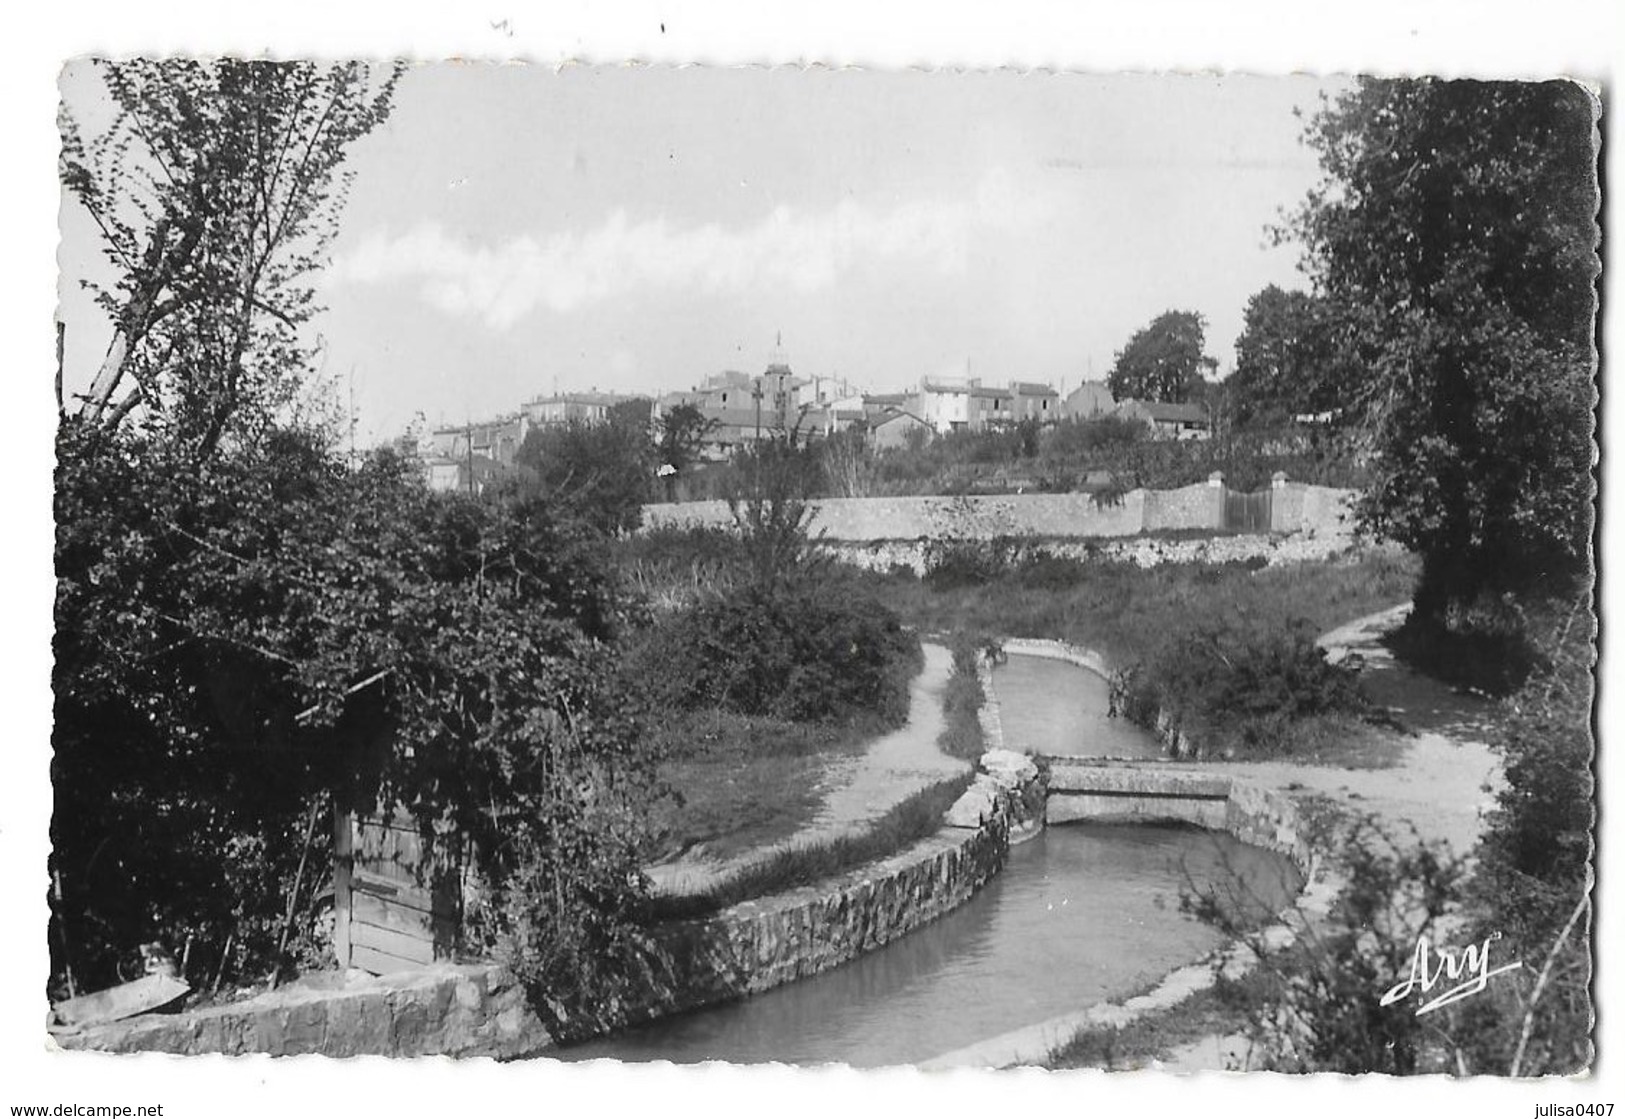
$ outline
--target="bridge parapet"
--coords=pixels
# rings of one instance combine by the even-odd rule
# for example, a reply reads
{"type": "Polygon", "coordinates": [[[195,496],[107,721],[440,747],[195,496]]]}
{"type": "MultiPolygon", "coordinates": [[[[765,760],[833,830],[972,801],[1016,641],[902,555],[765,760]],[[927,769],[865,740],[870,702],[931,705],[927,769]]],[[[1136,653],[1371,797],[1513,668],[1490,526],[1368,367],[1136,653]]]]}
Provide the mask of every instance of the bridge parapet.
{"type": "Polygon", "coordinates": [[[1290,796],[1231,773],[1218,772],[1195,765],[1047,756],[1048,786],[1044,820],[1049,824],[1076,822],[1149,823],[1175,821],[1227,832],[1246,842],[1287,855],[1306,871],[1313,857],[1303,835],[1297,806],[1290,796]]]}

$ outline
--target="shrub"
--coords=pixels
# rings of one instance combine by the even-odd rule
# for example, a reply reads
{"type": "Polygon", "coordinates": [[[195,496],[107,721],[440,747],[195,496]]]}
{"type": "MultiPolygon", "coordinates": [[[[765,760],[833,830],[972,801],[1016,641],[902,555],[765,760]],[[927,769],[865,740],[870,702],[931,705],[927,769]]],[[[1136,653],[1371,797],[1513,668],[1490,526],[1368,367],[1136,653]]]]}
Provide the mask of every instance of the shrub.
{"type": "Polygon", "coordinates": [[[711,597],[657,624],[634,655],[633,673],[644,679],[655,703],[686,710],[710,707],[800,721],[843,719],[865,712],[877,712],[888,725],[898,725],[908,718],[908,681],[922,663],[918,640],[882,602],[846,580],[820,579],[767,586],[747,585],[729,597],[711,597]]]}
{"type": "MultiPolygon", "coordinates": [[[[384,454],[350,470],[310,433],[280,432],[259,447],[233,447],[199,470],[132,439],[84,439],[69,426],[59,442],[53,824],[54,973],[91,988],[117,981],[120,950],[157,939],[189,961],[190,979],[255,980],[284,966],[280,935],[308,840],[310,866],[322,865],[331,829],[308,824],[327,809],[406,805],[421,827],[444,826],[497,884],[522,841],[569,854],[561,872],[627,883],[621,837],[634,834],[643,813],[628,809],[616,831],[597,830],[589,816],[642,800],[649,767],[610,668],[622,614],[593,549],[554,522],[539,500],[504,502],[429,493],[406,464],[384,454]]],[[[294,906],[296,920],[313,908],[316,876],[306,868],[294,906]]]]}
{"type": "Polygon", "coordinates": [[[1142,725],[1180,735],[1207,754],[1266,756],[1293,752],[1295,730],[1305,721],[1324,716],[1371,714],[1371,705],[1360,688],[1355,667],[1329,663],[1309,624],[1297,620],[1282,633],[1211,625],[1170,634],[1150,657],[1119,674],[1112,687],[1117,711],[1142,725]]]}
{"type": "MultiPolygon", "coordinates": [[[[628,889],[624,876],[595,878],[580,874],[562,875],[557,872],[567,852],[547,849],[529,835],[522,837],[514,865],[498,891],[493,923],[498,932],[497,954],[524,987],[528,1000],[557,1042],[583,1040],[626,1024],[645,992],[669,985],[669,967],[656,945],[640,925],[635,900],[642,892],[628,889]]],[[[613,836],[600,836],[600,842],[613,843],[613,836]]]]}
{"type": "MultiPolygon", "coordinates": [[[[1214,994],[1245,1019],[1256,1066],[1273,1071],[1521,1076],[1583,1074],[1592,1059],[1589,940],[1582,920],[1587,908],[1584,883],[1542,914],[1537,927],[1518,924],[1495,893],[1501,876],[1478,870],[1441,843],[1395,838],[1367,817],[1336,829],[1316,844],[1337,851],[1344,886],[1325,921],[1296,909],[1288,920],[1303,932],[1283,948],[1239,924],[1214,895],[1183,899],[1187,910],[1245,944],[1259,962],[1254,973],[1237,980],[1219,976],[1214,994]],[[1493,976],[1482,992],[1418,1015],[1422,1002],[1455,986],[1448,978],[1428,994],[1416,989],[1383,1007],[1382,998],[1410,977],[1422,937],[1435,953],[1443,947],[1457,955],[1470,944],[1488,952],[1487,970],[1521,962],[1522,967],[1493,976]]],[[[1436,954],[1428,966],[1441,967],[1436,954]]]]}
{"type": "MultiPolygon", "coordinates": [[[[1493,738],[1505,759],[1505,781],[1472,865],[1437,844],[1398,843],[1365,820],[1338,838],[1346,884],[1327,925],[1285,950],[1272,950],[1256,938],[1248,941],[1261,958],[1260,976],[1216,989],[1246,1014],[1268,1067],[1289,1071],[1449,1072],[1464,1075],[1541,1076],[1582,1074],[1593,1061],[1592,942],[1590,932],[1595,785],[1592,773],[1595,627],[1588,598],[1560,610],[1545,602],[1529,610],[1556,635],[1539,650],[1548,665],[1507,702],[1493,738]],[[1483,992],[1418,1018],[1414,999],[1385,1008],[1373,996],[1406,978],[1419,936],[1450,946],[1490,945],[1495,966],[1517,962],[1523,966],[1494,977],[1483,992]]],[[[1198,915],[1226,928],[1206,902],[1197,902],[1198,915]]]]}
{"type": "Polygon", "coordinates": [[[1518,690],[1530,677],[1551,667],[1540,648],[1539,624],[1533,623],[1518,599],[1510,595],[1483,595],[1469,603],[1451,603],[1437,615],[1413,611],[1404,624],[1387,639],[1394,652],[1422,671],[1453,684],[1473,688],[1495,696],[1507,696],[1518,690]]]}
{"type": "Polygon", "coordinates": [[[1007,573],[1016,559],[1017,545],[1009,538],[980,539],[961,537],[950,537],[926,541],[923,557],[925,582],[934,588],[948,588],[989,583],[1007,573]]]}
{"type": "Polygon", "coordinates": [[[661,526],[613,541],[613,565],[626,588],[656,611],[676,609],[708,597],[727,594],[748,578],[750,563],[738,534],[723,528],[661,526]]]}
{"type": "Polygon", "coordinates": [[[1410,1074],[1454,1069],[1448,1037],[1441,1040],[1437,1019],[1417,1016],[1417,996],[1382,1007],[1380,997],[1409,975],[1419,936],[1435,944],[1457,944],[1446,917],[1459,905],[1466,874],[1465,863],[1440,844],[1398,843],[1370,820],[1361,820],[1320,838],[1338,852],[1345,883],[1325,921],[1311,928],[1314,918],[1295,908],[1289,922],[1303,931],[1290,946],[1275,948],[1257,928],[1248,926],[1221,890],[1182,899],[1182,908],[1245,944],[1258,961],[1255,973],[1238,981],[1219,972],[1215,988],[1219,999],[1244,1015],[1256,1065],[1271,1071],[1410,1074]]]}

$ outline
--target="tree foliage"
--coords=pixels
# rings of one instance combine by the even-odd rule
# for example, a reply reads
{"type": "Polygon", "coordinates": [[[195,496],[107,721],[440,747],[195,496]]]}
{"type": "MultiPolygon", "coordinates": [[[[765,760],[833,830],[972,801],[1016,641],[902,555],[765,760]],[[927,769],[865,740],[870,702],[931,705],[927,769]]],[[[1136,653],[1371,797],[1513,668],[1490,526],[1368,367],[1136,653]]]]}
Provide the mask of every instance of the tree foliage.
{"type": "Polygon", "coordinates": [[[1369,79],[1319,112],[1307,130],[1326,176],[1288,227],[1307,246],[1306,264],[1363,376],[1349,379],[1353,402],[1376,435],[1378,480],[1363,507],[1367,524],[1425,556],[1418,614],[1438,618],[1454,603],[1469,603],[1483,594],[1543,590],[1558,592],[1588,571],[1592,516],[1594,279],[1598,275],[1593,99],[1576,84],[1369,79]]]}
{"type": "Polygon", "coordinates": [[[703,438],[716,424],[715,420],[707,418],[695,404],[682,403],[665,410],[656,422],[657,453],[662,465],[669,465],[675,473],[681,475],[692,467],[698,460],[703,438]]]}
{"type": "Polygon", "coordinates": [[[631,401],[616,405],[603,422],[590,423],[579,420],[531,429],[515,457],[521,469],[519,491],[544,494],[554,506],[606,536],[632,531],[641,524],[643,504],[649,499],[656,449],[650,438],[647,401],[631,401]]]}
{"type": "Polygon", "coordinates": [[[353,472],[324,451],[320,438],[279,432],[257,448],[220,454],[199,472],[163,468],[183,450],[120,438],[87,440],[72,426],[64,434],[58,492],[54,868],[66,883],[61,907],[80,977],[107,976],[119,949],[153,938],[177,945],[191,935],[216,953],[232,935],[250,972],[272,965],[271,928],[283,908],[307,806],[407,808],[423,823],[459,837],[454,847],[500,887],[523,852],[552,854],[547,872],[573,904],[598,904],[606,862],[625,887],[637,870],[625,853],[638,834],[634,804],[645,788],[632,711],[607,685],[617,620],[608,584],[588,552],[541,505],[431,494],[402,463],[381,456],[353,472]]]}
{"type": "Polygon", "coordinates": [[[1280,422],[1298,415],[1335,412],[1341,408],[1343,379],[1337,364],[1342,352],[1335,342],[1335,328],[1320,299],[1307,292],[1284,290],[1271,284],[1249,298],[1243,330],[1236,343],[1236,368],[1225,382],[1225,406],[1236,423],[1280,422]]]}
{"type": "Polygon", "coordinates": [[[114,106],[111,124],[92,138],[64,113],[63,182],[98,222],[116,278],[97,292],[116,334],[89,395],[63,415],[57,441],[52,975],[95,987],[117,980],[125,955],[154,939],[187,958],[191,981],[256,979],[281,966],[279,927],[285,913],[310,913],[323,873],[293,884],[304,853],[323,866],[332,829],[313,825],[328,810],[406,809],[451,857],[476,867],[495,895],[485,931],[516,946],[528,976],[547,971],[547,960],[577,961],[564,1003],[624,972],[622,920],[641,889],[636,854],[653,763],[639,744],[636,706],[611,682],[623,611],[575,510],[533,490],[496,500],[430,493],[409,466],[386,454],[348,465],[331,452],[333,432],[292,423],[287,406],[309,381],[311,277],[343,197],[345,152],[387,112],[395,72],[376,80],[365,65],[135,61],[98,64],[114,106]]]}
{"type": "Polygon", "coordinates": [[[89,135],[73,112],[63,108],[60,171],[65,188],[95,221],[114,280],[104,284],[86,280],[115,333],[87,394],[71,409],[83,423],[110,430],[135,413],[189,448],[193,462],[207,458],[227,435],[252,440],[293,399],[313,346],[303,329],[316,310],[310,280],[333,233],[350,178],[341,168],[352,144],[386,119],[399,70],[378,74],[366,63],[332,64],[231,60],[131,60],[95,62],[114,112],[106,125],[89,135]]]}
{"type": "Polygon", "coordinates": [[[1107,381],[1113,397],[1120,401],[1129,398],[1157,402],[1182,403],[1191,397],[1207,373],[1216,368],[1216,361],[1204,353],[1204,321],[1197,312],[1171,310],[1158,315],[1151,323],[1137,331],[1117,356],[1107,381]]]}

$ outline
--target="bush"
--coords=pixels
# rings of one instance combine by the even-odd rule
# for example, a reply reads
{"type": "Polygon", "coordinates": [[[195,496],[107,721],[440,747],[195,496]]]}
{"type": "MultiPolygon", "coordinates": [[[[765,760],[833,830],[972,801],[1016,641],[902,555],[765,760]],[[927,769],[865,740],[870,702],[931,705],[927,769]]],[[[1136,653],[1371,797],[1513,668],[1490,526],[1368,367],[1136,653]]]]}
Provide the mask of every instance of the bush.
{"type": "Polygon", "coordinates": [[[928,540],[923,551],[924,581],[934,589],[939,589],[986,584],[1007,574],[1016,559],[1017,545],[1008,538],[981,539],[956,537],[928,540]]]}
{"type": "Polygon", "coordinates": [[[749,577],[750,563],[739,534],[722,528],[661,526],[614,540],[612,564],[626,588],[657,612],[681,608],[711,596],[726,595],[749,577]]]}
{"type": "MultiPolygon", "coordinates": [[[[327,810],[406,805],[420,826],[454,834],[481,874],[499,886],[521,845],[567,855],[556,872],[634,889],[623,843],[639,829],[650,766],[614,680],[610,655],[622,614],[593,548],[554,522],[542,501],[496,501],[430,493],[407,465],[384,454],[351,468],[325,451],[319,433],[277,432],[258,447],[232,447],[201,468],[133,437],[89,438],[65,425],[58,445],[53,854],[53,975],[93,989],[119,980],[121,953],[155,939],[188,962],[188,980],[255,981],[284,967],[280,935],[308,834],[313,834],[294,918],[308,927],[332,826],[310,828],[327,810]],[[614,830],[593,822],[616,807],[614,830]]],[[[316,946],[292,938],[296,956],[316,946]]]]}
{"type": "Polygon", "coordinates": [[[1397,842],[1368,819],[1320,838],[1339,853],[1345,884],[1325,922],[1315,928],[1312,917],[1296,909],[1288,922],[1303,931],[1288,947],[1274,947],[1259,930],[1239,919],[1230,898],[1218,891],[1182,899],[1182,907],[1247,946],[1258,960],[1255,972],[1238,981],[1219,972],[1215,990],[1220,1000],[1244,1016],[1256,1066],[1270,1071],[1409,1074],[1455,1070],[1450,1044],[1436,1027],[1452,1010],[1437,1011],[1437,1019],[1417,1016],[1418,995],[1382,1007],[1380,997],[1408,976],[1419,937],[1454,946],[1459,940],[1444,920],[1458,906],[1466,876],[1465,863],[1440,845],[1397,842]]]}
{"type": "Polygon", "coordinates": [[[1509,595],[1483,595],[1470,603],[1451,603],[1437,615],[1415,610],[1387,641],[1395,653],[1420,670],[1446,682],[1502,697],[1517,691],[1530,677],[1551,667],[1541,650],[1539,626],[1530,621],[1518,599],[1509,595]]]}
{"type": "Polygon", "coordinates": [[[995,581],[1008,580],[1020,586],[1036,589],[1062,589],[1082,581],[1089,572],[1089,564],[1085,561],[1057,555],[1040,545],[1023,538],[1000,536],[989,539],[946,537],[926,542],[923,558],[926,584],[936,590],[985,585],[995,581]]]}
{"type": "MultiPolygon", "coordinates": [[[[1272,950],[1255,938],[1249,941],[1261,958],[1260,975],[1217,989],[1248,1018],[1267,1067],[1288,1071],[1447,1072],[1463,1075],[1570,1076],[1584,1073],[1594,1058],[1590,916],[1595,805],[1593,710],[1596,629],[1588,600],[1567,604],[1536,603],[1529,612],[1556,635],[1539,650],[1548,665],[1507,702],[1494,740],[1505,759],[1505,782],[1472,864],[1436,844],[1398,843],[1365,820],[1338,839],[1346,884],[1327,925],[1286,950],[1272,950]],[[1417,1018],[1415,998],[1384,1008],[1372,996],[1403,980],[1423,934],[1436,946],[1489,945],[1493,967],[1518,962],[1523,966],[1494,977],[1485,991],[1417,1018]]],[[[1197,902],[1197,914],[1227,929],[1208,904],[1197,902]]]]}
{"type": "MultiPolygon", "coordinates": [[[[628,889],[625,875],[560,874],[568,853],[547,848],[530,835],[522,835],[511,871],[498,888],[493,924],[497,932],[497,954],[524,987],[528,1000],[557,1042],[582,1040],[626,1024],[646,992],[669,985],[669,967],[655,944],[639,924],[642,892],[628,889]]],[[[613,835],[602,835],[598,841],[613,845],[613,835]]],[[[601,872],[611,864],[594,861],[601,872]]],[[[626,867],[635,853],[628,848],[626,867]]]]}
{"type": "Polygon", "coordinates": [[[799,721],[840,720],[867,712],[877,713],[887,725],[900,725],[908,715],[909,681],[922,663],[918,639],[882,601],[845,580],[823,579],[745,586],[729,597],[711,597],[657,624],[634,655],[633,673],[644,680],[655,703],[686,711],[706,707],[799,721]]]}
{"type": "Polygon", "coordinates": [[[1329,663],[1309,624],[1297,620],[1284,633],[1210,626],[1170,634],[1149,658],[1118,674],[1112,686],[1117,712],[1144,726],[1181,736],[1205,754],[1265,756],[1294,752],[1294,731],[1306,721],[1325,716],[1372,714],[1372,708],[1359,685],[1355,667],[1329,663]]]}

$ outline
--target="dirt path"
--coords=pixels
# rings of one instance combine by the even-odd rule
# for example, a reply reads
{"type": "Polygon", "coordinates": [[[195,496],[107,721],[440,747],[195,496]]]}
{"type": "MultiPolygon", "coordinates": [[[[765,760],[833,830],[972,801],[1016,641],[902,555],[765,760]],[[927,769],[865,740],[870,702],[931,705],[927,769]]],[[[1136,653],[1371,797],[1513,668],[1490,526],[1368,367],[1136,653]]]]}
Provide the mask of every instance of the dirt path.
{"type": "Polygon", "coordinates": [[[824,804],[815,820],[782,842],[723,861],[688,858],[646,869],[656,892],[675,893],[695,892],[726,878],[746,865],[784,849],[814,844],[858,830],[925,786],[966,771],[970,763],[943,754],[936,743],[944,725],[941,697],[952,667],[950,650],[940,645],[924,643],[924,668],[911,684],[908,722],[901,728],[875,740],[861,757],[846,761],[826,774],[824,804]]]}
{"type": "MultiPolygon", "coordinates": [[[[1459,854],[1475,845],[1501,782],[1499,761],[1484,739],[1496,705],[1418,674],[1401,664],[1379,643],[1382,636],[1398,626],[1410,612],[1408,603],[1362,618],[1329,632],[1319,640],[1334,662],[1356,653],[1363,660],[1362,679],[1368,693],[1414,731],[1396,765],[1388,768],[1358,770],[1284,763],[1227,763],[1215,766],[1279,788],[1321,794],[1353,813],[1368,813],[1389,825],[1399,840],[1411,826],[1420,838],[1444,840],[1459,854]]],[[[1231,1035],[1209,1037],[1177,1049],[1157,1066],[1173,1073],[1246,1068],[1247,1039],[1231,1035]]]]}

